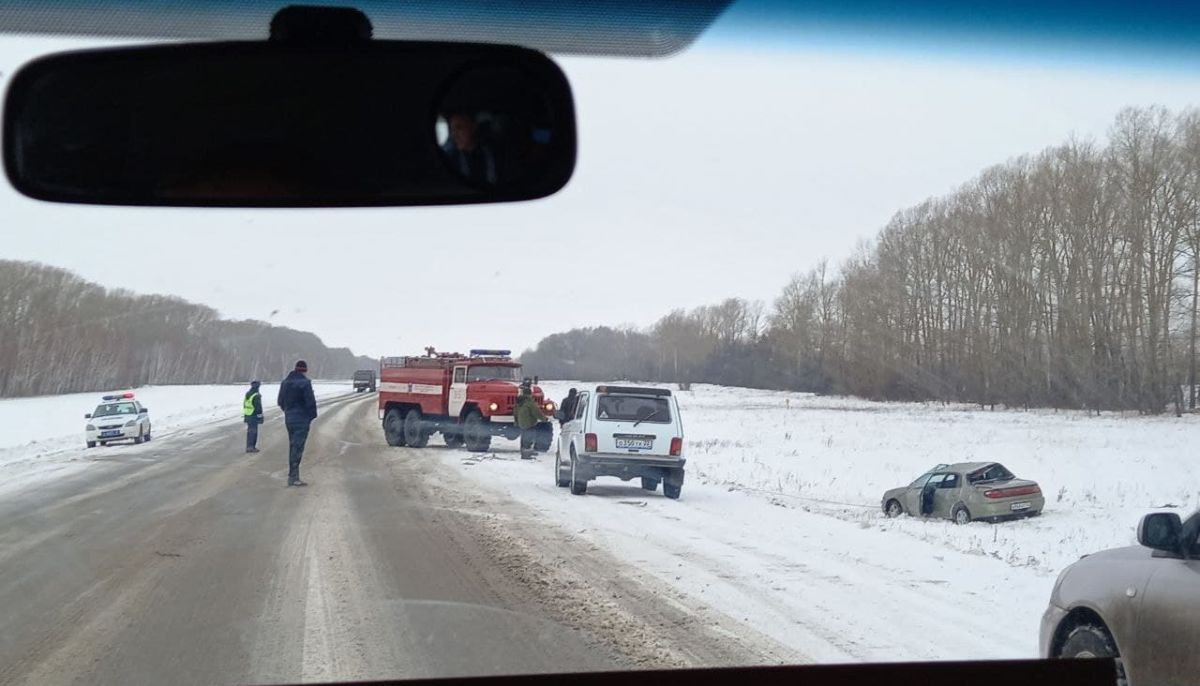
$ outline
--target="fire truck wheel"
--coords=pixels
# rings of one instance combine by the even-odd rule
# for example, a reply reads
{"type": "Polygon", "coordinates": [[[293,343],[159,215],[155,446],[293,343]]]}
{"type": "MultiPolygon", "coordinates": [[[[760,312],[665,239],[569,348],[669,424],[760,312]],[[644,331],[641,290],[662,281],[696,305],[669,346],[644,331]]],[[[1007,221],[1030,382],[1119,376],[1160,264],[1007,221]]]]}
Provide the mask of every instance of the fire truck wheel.
{"type": "Polygon", "coordinates": [[[464,439],[462,433],[450,431],[451,432],[443,431],[443,438],[447,447],[453,449],[461,448],[464,444],[464,439]]]}
{"type": "Polygon", "coordinates": [[[386,440],[389,446],[396,447],[403,447],[405,443],[403,429],[403,420],[401,414],[397,409],[393,408],[388,410],[383,421],[383,426],[386,440]]]}
{"type": "Polygon", "coordinates": [[[408,447],[417,448],[422,448],[426,446],[428,441],[429,435],[425,430],[424,423],[420,411],[414,408],[409,410],[404,419],[404,434],[406,443],[408,447]]]}
{"type": "Polygon", "coordinates": [[[479,412],[475,411],[467,415],[464,425],[464,439],[467,450],[474,452],[486,452],[490,447],[491,436],[486,421],[479,412]]]}

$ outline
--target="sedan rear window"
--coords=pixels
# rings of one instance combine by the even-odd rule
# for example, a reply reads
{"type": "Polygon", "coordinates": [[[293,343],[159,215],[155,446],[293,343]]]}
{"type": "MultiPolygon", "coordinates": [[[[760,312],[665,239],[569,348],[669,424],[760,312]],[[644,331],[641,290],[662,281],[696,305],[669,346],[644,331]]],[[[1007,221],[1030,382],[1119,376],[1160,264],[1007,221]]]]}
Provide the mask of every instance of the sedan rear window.
{"type": "Polygon", "coordinates": [[[1001,464],[993,464],[969,474],[968,479],[970,483],[976,483],[988,481],[1004,481],[1013,479],[1015,476],[1001,464]]]}
{"type": "Polygon", "coordinates": [[[650,423],[671,423],[671,418],[669,401],[664,397],[631,396],[623,395],[598,395],[597,418],[601,420],[616,421],[642,421],[650,423]]]}

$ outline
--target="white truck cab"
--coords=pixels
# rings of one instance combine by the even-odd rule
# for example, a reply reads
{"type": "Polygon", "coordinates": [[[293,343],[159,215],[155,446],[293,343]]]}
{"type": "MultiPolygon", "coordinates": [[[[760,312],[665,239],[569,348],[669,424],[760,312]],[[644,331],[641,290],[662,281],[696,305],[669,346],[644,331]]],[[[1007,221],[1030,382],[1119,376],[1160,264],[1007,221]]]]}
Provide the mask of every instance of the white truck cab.
{"type": "Polygon", "coordinates": [[[564,419],[560,434],[555,463],[556,484],[578,495],[586,494],[587,482],[599,476],[613,476],[626,481],[639,477],[645,490],[656,490],[661,481],[665,497],[675,499],[679,498],[684,478],[683,430],[678,404],[670,390],[658,388],[603,385],[580,393],[572,417],[564,419]]]}
{"type": "Polygon", "coordinates": [[[123,393],[103,396],[102,401],[91,413],[86,414],[85,440],[88,448],[93,448],[98,444],[102,446],[114,441],[131,440],[135,445],[151,440],[151,425],[147,408],[136,400],[133,393],[123,393]]]}

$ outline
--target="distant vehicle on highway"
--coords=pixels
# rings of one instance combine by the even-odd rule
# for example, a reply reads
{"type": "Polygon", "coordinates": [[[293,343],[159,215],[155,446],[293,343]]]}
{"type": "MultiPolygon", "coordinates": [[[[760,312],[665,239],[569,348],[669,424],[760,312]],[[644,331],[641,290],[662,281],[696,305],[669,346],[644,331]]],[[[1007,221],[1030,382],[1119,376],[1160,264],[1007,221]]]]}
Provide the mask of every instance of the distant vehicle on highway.
{"type": "Polygon", "coordinates": [[[92,412],[84,415],[88,421],[85,428],[86,444],[89,449],[98,445],[104,446],[111,442],[129,440],[136,444],[151,440],[151,424],[147,408],[137,401],[133,393],[104,395],[101,402],[92,412]]]}
{"type": "Polygon", "coordinates": [[[564,418],[555,461],[555,477],[558,487],[569,487],[572,494],[581,495],[586,492],[588,482],[600,476],[614,476],[626,481],[640,477],[643,489],[653,491],[662,483],[664,496],[679,499],[684,479],[683,430],[677,401],[668,389],[618,386],[598,386],[592,391],[584,391],[579,396],[573,418],[564,418]]]}
{"type": "Polygon", "coordinates": [[[376,371],[369,369],[364,370],[357,370],[353,376],[353,387],[356,392],[375,392],[377,387],[376,384],[376,371]]]}
{"type": "Polygon", "coordinates": [[[1178,514],[1161,512],[1144,515],[1136,533],[1139,545],[1107,550],[1083,557],[1059,574],[1041,622],[1040,643],[1041,656],[1049,658],[1116,658],[1123,682],[1132,686],[1180,686],[1196,684],[1200,676],[1200,511],[1183,522],[1178,514]]]}
{"type": "Polygon", "coordinates": [[[949,518],[959,525],[978,519],[995,520],[1018,517],[1029,517],[1039,515],[1044,506],[1044,497],[1037,483],[1030,480],[1019,479],[1001,464],[994,462],[971,462],[937,465],[906,486],[887,490],[882,499],[883,512],[890,518],[906,514],[925,517],[949,518]]]}

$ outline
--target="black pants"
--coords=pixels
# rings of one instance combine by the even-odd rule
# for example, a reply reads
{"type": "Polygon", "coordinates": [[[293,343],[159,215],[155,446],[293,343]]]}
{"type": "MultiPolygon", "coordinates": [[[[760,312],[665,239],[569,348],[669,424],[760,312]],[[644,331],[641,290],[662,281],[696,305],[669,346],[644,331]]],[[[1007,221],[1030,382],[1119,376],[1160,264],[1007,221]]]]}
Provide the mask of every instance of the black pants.
{"type": "Polygon", "coordinates": [[[528,452],[532,452],[537,432],[536,426],[530,428],[522,429],[520,436],[520,448],[523,455],[528,452]]]}
{"type": "Polygon", "coordinates": [[[299,469],[310,428],[310,422],[300,424],[286,424],[289,440],[289,472],[288,479],[289,483],[299,479],[299,469]]]}
{"type": "Polygon", "coordinates": [[[258,421],[251,419],[246,421],[247,426],[246,445],[246,450],[256,449],[258,436],[258,421]]]}

